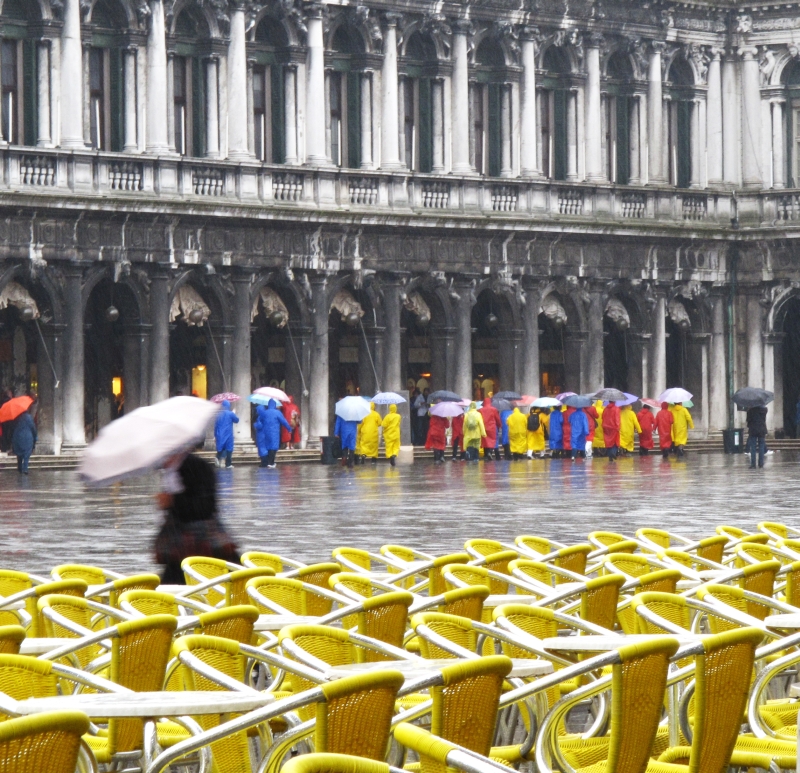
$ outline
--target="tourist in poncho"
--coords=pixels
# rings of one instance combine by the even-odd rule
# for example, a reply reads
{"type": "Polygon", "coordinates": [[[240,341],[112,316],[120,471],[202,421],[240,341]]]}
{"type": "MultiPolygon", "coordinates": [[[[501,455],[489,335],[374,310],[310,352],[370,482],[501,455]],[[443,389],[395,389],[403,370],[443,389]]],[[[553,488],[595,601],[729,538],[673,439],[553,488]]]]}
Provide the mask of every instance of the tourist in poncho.
{"type": "Polygon", "coordinates": [[[392,466],[396,465],[396,458],[400,450],[401,438],[401,417],[397,410],[397,405],[391,404],[387,414],[383,419],[382,424],[385,449],[385,454],[392,466]]]}
{"type": "Polygon", "coordinates": [[[435,463],[440,463],[444,462],[444,454],[446,446],[446,431],[449,426],[449,419],[435,415],[431,415],[428,427],[428,431],[426,439],[425,448],[429,450],[433,450],[435,463]]]}
{"type": "Polygon", "coordinates": [[[275,468],[275,460],[276,454],[280,447],[280,435],[281,427],[291,428],[274,400],[270,400],[266,406],[259,406],[257,410],[257,418],[253,426],[256,432],[256,443],[262,467],[275,468]]]}
{"type": "Polygon", "coordinates": [[[216,450],[216,463],[218,467],[221,466],[224,458],[226,468],[232,467],[232,453],[234,449],[234,439],[233,424],[238,423],[239,419],[231,409],[231,403],[227,400],[223,400],[221,408],[215,420],[214,430],[216,450]]]}
{"type": "Polygon", "coordinates": [[[674,417],[667,402],[661,402],[661,410],[655,415],[655,424],[659,437],[659,446],[664,459],[668,458],[672,445],[672,429],[674,422],[674,417]]]}
{"type": "Polygon", "coordinates": [[[491,461],[494,453],[494,459],[499,459],[499,453],[497,450],[498,439],[502,430],[500,415],[496,408],[492,404],[491,397],[486,397],[479,412],[483,419],[483,424],[485,431],[481,444],[484,450],[484,461],[491,461]]]}
{"type": "Polygon", "coordinates": [[[654,448],[653,433],[656,426],[655,417],[649,407],[645,405],[637,414],[638,421],[641,428],[639,444],[639,451],[640,455],[646,455],[654,448]]]}
{"type": "Polygon", "coordinates": [[[359,453],[364,457],[373,463],[377,463],[379,443],[379,431],[382,425],[382,418],[375,408],[375,404],[370,402],[370,412],[362,421],[360,425],[360,446],[359,453]]]}
{"type": "Polygon", "coordinates": [[[615,403],[611,402],[604,409],[602,419],[604,442],[609,460],[609,462],[615,462],[617,457],[620,440],[620,409],[615,403]]]}

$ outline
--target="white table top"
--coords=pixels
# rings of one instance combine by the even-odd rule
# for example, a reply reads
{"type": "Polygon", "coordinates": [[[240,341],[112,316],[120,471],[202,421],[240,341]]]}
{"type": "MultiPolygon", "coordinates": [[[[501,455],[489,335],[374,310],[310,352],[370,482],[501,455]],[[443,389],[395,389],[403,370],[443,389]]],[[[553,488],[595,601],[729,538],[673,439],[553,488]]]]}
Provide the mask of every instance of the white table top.
{"type": "MultiPolygon", "coordinates": [[[[457,659],[436,658],[438,659],[412,660],[387,661],[372,663],[359,663],[342,666],[332,667],[326,671],[326,676],[330,679],[334,679],[382,670],[398,670],[408,679],[420,678],[461,661],[457,659]]],[[[513,665],[509,677],[530,677],[547,675],[553,672],[553,665],[548,661],[537,659],[524,659],[516,658],[512,660],[513,665]]]]}
{"type": "Polygon", "coordinates": [[[768,628],[787,629],[800,629],[800,613],[790,613],[786,614],[769,615],[764,619],[764,623],[768,628]]]}
{"type": "Polygon", "coordinates": [[[497,594],[490,594],[484,602],[484,607],[493,608],[508,604],[532,604],[544,598],[535,595],[497,594]]]}
{"type": "Polygon", "coordinates": [[[77,638],[65,638],[26,638],[21,642],[19,655],[40,655],[77,641],[77,638]]]}
{"type": "Polygon", "coordinates": [[[266,693],[253,694],[218,691],[192,691],[179,692],[159,691],[155,692],[63,695],[49,698],[30,699],[17,702],[16,709],[23,715],[52,711],[77,710],[86,713],[90,719],[174,716],[212,714],[221,714],[250,711],[274,702],[274,696],[266,693]]]}
{"type": "MultiPolygon", "coordinates": [[[[261,614],[254,624],[254,631],[278,631],[289,625],[314,624],[318,623],[320,618],[316,616],[275,615],[261,614]]],[[[197,620],[196,616],[181,616],[177,617],[179,625],[190,623],[197,620]]]]}
{"type": "Polygon", "coordinates": [[[591,635],[558,637],[546,638],[542,640],[542,647],[547,650],[567,652],[594,652],[599,653],[614,650],[626,645],[648,641],[656,637],[669,636],[677,639],[680,645],[691,644],[701,640],[703,636],[686,633],[679,635],[670,634],[656,635],[641,634],[631,635],[591,635]]]}
{"type": "Polygon", "coordinates": [[[800,697],[800,683],[794,683],[790,685],[789,694],[790,697],[800,697]]]}

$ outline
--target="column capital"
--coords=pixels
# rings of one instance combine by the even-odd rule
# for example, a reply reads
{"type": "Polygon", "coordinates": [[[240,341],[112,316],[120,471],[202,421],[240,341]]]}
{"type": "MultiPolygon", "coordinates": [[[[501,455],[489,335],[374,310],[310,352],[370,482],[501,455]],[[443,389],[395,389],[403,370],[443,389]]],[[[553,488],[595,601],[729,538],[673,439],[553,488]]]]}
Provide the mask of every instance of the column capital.
{"type": "Polygon", "coordinates": [[[723,47],[710,46],[708,49],[709,56],[711,61],[721,61],[721,60],[725,53],[725,48],[723,47]]]}
{"type": "Polygon", "coordinates": [[[655,40],[650,42],[650,49],[652,55],[661,55],[667,48],[667,42],[655,40]]]}
{"type": "Polygon", "coordinates": [[[587,47],[600,49],[604,47],[606,42],[605,37],[601,33],[595,32],[590,32],[585,37],[585,42],[587,47]]]}
{"type": "Polygon", "coordinates": [[[540,32],[539,28],[534,25],[522,25],[519,30],[520,34],[520,39],[523,41],[529,41],[537,43],[540,32]]]}
{"type": "Polygon", "coordinates": [[[393,11],[389,11],[384,13],[382,17],[387,27],[395,27],[399,25],[402,21],[404,17],[402,13],[397,12],[393,11]]]}
{"type": "Polygon", "coordinates": [[[755,46],[742,46],[737,49],[737,54],[745,61],[751,61],[756,60],[758,53],[758,48],[755,46]]]}
{"type": "Polygon", "coordinates": [[[451,27],[454,35],[470,35],[474,34],[474,26],[472,21],[468,19],[456,19],[451,22],[451,27]]]}
{"type": "Polygon", "coordinates": [[[307,3],[304,9],[306,17],[309,19],[316,19],[320,20],[322,19],[325,8],[323,3],[315,2],[307,3]]]}

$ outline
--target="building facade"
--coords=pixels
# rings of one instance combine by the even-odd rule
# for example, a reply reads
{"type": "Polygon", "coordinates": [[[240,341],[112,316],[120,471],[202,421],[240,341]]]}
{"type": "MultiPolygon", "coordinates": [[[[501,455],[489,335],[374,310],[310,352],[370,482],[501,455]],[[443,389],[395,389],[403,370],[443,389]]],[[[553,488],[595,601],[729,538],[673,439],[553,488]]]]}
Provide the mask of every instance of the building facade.
{"type": "MultiPolygon", "coordinates": [[[[800,381],[800,264],[795,247],[800,221],[800,21],[791,5],[701,0],[687,5],[591,0],[425,4],[416,0],[334,5],[281,0],[3,0],[0,12],[0,386],[40,394],[40,448],[57,453],[78,449],[116,414],[179,392],[205,394],[283,382],[302,407],[305,439],[330,433],[333,401],[348,391],[403,390],[411,379],[470,396],[481,381],[530,394],[593,391],[604,384],[651,397],[678,383],[694,393],[696,427],[705,432],[741,422],[727,397],[740,385],[761,386],[776,392],[770,425],[793,432],[800,381]]],[[[251,436],[248,416],[237,427],[241,440],[251,436]]]]}

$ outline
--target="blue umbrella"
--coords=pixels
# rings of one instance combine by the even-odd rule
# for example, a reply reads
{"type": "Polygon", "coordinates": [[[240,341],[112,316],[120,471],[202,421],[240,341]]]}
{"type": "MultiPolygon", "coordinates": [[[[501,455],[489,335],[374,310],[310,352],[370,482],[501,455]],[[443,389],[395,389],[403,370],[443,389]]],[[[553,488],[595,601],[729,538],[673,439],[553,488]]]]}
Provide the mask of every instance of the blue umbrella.
{"type": "Polygon", "coordinates": [[[399,404],[407,402],[405,398],[394,392],[379,392],[372,397],[370,401],[378,405],[384,405],[399,404]]]}
{"type": "Polygon", "coordinates": [[[576,394],[565,397],[562,404],[578,409],[591,407],[593,401],[591,396],[581,395],[576,394]]]}
{"type": "Polygon", "coordinates": [[[429,405],[438,402],[461,402],[463,397],[453,392],[445,390],[438,390],[429,395],[428,399],[429,405]]]}
{"type": "Polygon", "coordinates": [[[335,406],[335,414],[346,421],[351,421],[360,422],[371,413],[370,403],[362,397],[358,396],[347,396],[337,402],[335,406]]]}

